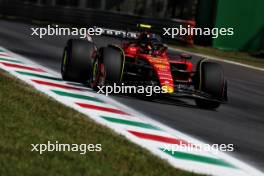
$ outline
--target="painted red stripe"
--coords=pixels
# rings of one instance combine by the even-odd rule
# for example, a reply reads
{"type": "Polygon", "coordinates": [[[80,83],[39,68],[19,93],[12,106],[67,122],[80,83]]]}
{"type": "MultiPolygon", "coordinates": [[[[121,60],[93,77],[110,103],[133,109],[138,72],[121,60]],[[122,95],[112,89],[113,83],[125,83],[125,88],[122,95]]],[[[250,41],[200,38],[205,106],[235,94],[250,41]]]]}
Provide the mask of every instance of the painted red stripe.
{"type": "Polygon", "coordinates": [[[85,89],[83,89],[71,86],[60,84],[49,82],[38,80],[30,80],[32,81],[39,84],[49,86],[60,88],[72,90],[77,90],[81,91],[85,89]]]}
{"type": "Polygon", "coordinates": [[[6,54],[0,54],[0,58],[2,56],[6,57],[10,57],[10,55],[6,54]]]}
{"type": "Polygon", "coordinates": [[[173,138],[162,136],[151,134],[143,133],[130,130],[128,130],[128,132],[140,138],[161,142],[172,144],[176,144],[178,145],[182,144],[194,146],[193,144],[189,143],[184,140],[173,138]]]}
{"type": "Polygon", "coordinates": [[[1,62],[2,64],[8,67],[10,67],[22,69],[34,71],[41,72],[45,72],[45,71],[39,68],[29,67],[30,66],[25,66],[14,64],[1,62]]]}
{"type": "Polygon", "coordinates": [[[94,105],[82,103],[75,103],[84,108],[92,109],[95,110],[108,112],[122,115],[131,115],[118,109],[116,109],[104,107],[94,105]]]}

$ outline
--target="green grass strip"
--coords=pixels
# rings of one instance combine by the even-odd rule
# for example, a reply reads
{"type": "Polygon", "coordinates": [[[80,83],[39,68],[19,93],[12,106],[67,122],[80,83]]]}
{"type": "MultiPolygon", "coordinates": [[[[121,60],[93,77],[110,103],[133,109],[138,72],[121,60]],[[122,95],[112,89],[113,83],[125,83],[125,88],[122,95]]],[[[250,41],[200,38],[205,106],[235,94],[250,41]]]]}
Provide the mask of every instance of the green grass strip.
{"type": "Polygon", "coordinates": [[[187,153],[176,151],[169,150],[161,148],[159,149],[170,155],[174,157],[175,158],[187,160],[196,161],[200,162],[205,163],[216,165],[227,167],[236,168],[235,166],[221,159],[219,159],[203,156],[187,153]]]}
{"type": "Polygon", "coordinates": [[[15,71],[18,73],[24,75],[36,77],[41,78],[50,79],[51,80],[62,81],[62,79],[49,76],[38,74],[32,73],[21,71],[15,71]]]}
{"type": "Polygon", "coordinates": [[[155,126],[145,123],[134,121],[127,120],[115,118],[104,116],[100,116],[103,118],[108,121],[115,123],[123,124],[128,125],[140,127],[144,128],[157,130],[161,130],[161,129],[155,126]]]}
{"type": "Polygon", "coordinates": [[[5,72],[0,69],[0,153],[0,176],[7,176],[36,175],[40,176],[55,175],[71,176],[78,175],[101,176],[124,176],[128,175],[141,176],[158,176],[162,175],[167,176],[175,175],[180,176],[199,176],[196,174],[176,169],[165,161],[153,155],[147,150],[129,141],[124,137],[104,126],[97,123],[86,116],[48,97],[5,72]],[[71,151],[61,151],[46,151],[41,155],[36,151],[30,151],[34,148],[30,144],[47,144],[49,142],[55,146],[57,141],[59,145],[70,144],[71,151]],[[91,151],[98,148],[89,148],[92,144],[96,145],[100,144],[102,148],[101,152],[91,151]],[[73,144],[77,144],[79,147],[73,151],[73,144]],[[81,147],[85,144],[87,148],[81,147]],[[80,154],[81,152],[86,154],[80,154]]]}
{"type": "Polygon", "coordinates": [[[85,95],[78,94],[74,93],[65,92],[63,91],[53,90],[51,91],[59,95],[69,97],[81,99],[86,100],[93,101],[101,103],[103,103],[105,102],[97,98],[85,95]]]}
{"type": "Polygon", "coordinates": [[[0,59],[0,60],[5,61],[16,63],[23,63],[20,61],[11,59],[1,58],[0,59]]]}

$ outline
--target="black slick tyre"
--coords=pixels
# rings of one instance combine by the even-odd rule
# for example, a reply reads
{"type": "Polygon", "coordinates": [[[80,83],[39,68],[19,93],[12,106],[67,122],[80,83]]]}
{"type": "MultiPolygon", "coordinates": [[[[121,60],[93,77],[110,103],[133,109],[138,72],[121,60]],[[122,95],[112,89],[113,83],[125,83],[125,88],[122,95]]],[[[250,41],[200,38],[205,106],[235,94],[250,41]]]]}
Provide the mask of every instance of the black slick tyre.
{"type": "Polygon", "coordinates": [[[84,82],[89,80],[91,76],[92,70],[93,60],[94,60],[93,56],[95,51],[95,47],[94,44],[88,41],[77,39],[69,39],[66,46],[64,49],[61,66],[61,72],[63,80],[79,82],[84,82]]]}

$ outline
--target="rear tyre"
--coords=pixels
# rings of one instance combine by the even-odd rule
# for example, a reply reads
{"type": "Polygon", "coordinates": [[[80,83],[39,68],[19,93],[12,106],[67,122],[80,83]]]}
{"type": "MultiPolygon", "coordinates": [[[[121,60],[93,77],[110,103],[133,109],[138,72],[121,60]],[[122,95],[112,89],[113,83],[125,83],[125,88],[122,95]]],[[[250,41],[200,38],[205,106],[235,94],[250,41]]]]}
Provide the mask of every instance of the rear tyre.
{"type": "Polygon", "coordinates": [[[196,89],[197,89],[210,95],[215,99],[218,99],[219,101],[212,101],[204,99],[196,99],[195,101],[197,105],[198,106],[202,108],[211,109],[215,109],[219,107],[221,103],[220,100],[222,100],[226,97],[224,97],[227,92],[226,82],[224,78],[224,73],[222,68],[220,64],[203,60],[202,60],[198,63],[197,68],[197,72],[196,89]]]}
{"type": "Polygon", "coordinates": [[[96,90],[97,86],[102,86],[107,84],[112,85],[115,83],[120,84],[122,80],[122,77],[124,65],[124,57],[121,50],[119,48],[109,47],[104,47],[99,49],[99,57],[97,57],[94,63],[93,68],[93,74],[91,83],[91,87],[96,90]]]}
{"type": "Polygon", "coordinates": [[[115,83],[120,85],[122,78],[124,63],[124,58],[120,50],[120,49],[115,48],[111,47],[104,47],[106,48],[102,48],[101,54],[102,62],[104,66],[105,72],[105,79],[106,83],[111,85],[115,83]]]}
{"type": "Polygon", "coordinates": [[[93,59],[93,55],[95,51],[95,47],[93,43],[84,40],[76,39],[69,39],[63,53],[63,54],[61,66],[61,72],[63,80],[79,82],[85,82],[89,80],[91,76],[92,71],[93,59]]]}

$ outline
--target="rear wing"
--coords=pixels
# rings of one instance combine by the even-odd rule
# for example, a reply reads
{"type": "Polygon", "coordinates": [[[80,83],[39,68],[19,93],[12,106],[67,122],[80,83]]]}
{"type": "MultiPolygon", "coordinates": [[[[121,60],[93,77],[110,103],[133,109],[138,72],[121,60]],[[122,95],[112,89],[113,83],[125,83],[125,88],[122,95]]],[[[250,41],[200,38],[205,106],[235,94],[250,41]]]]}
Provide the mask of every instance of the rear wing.
{"type": "MultiPolygon", "coordinates": [[[[118,30],[106,28],[100,28],[103,29],[103,33],[101,34],[112,36],[123,38],[132,39],[136,39],[138,37],[139,33],[137,32],[132,31],[118,30]]],[[[96,26],[95,28],[97,28],[96,26]]]]}
{"type": "MultiPolygon", "coordinates": [[[[151,25],[145,24],[137,24],[137,27],[138,31],[119,30],[106,28],[101,28],[100,26],[100,28],[103,29],[103,33],[104,35],[108,35],[118,37],[129,39],[137,39],[139,35],[142,31],[146,31],[151,29],[152,27],[151,25]]],[[[99,28],[97,27],[95,26],[94,28],[99,28]]]]}

